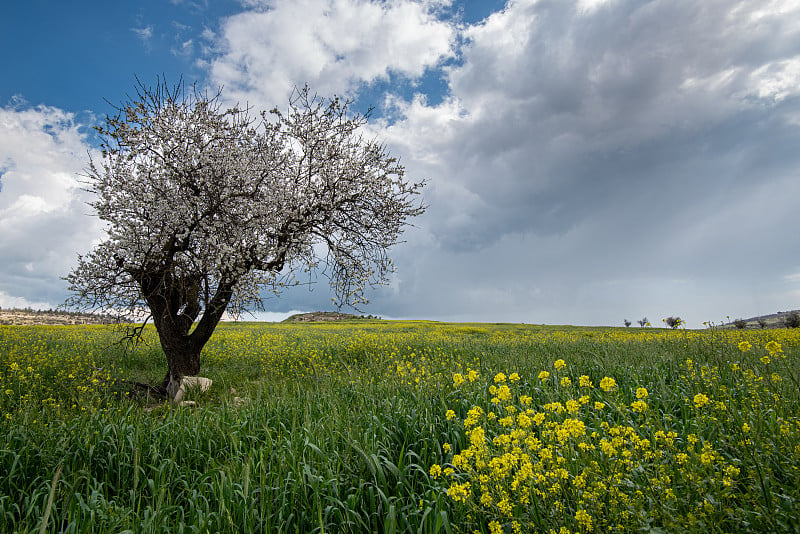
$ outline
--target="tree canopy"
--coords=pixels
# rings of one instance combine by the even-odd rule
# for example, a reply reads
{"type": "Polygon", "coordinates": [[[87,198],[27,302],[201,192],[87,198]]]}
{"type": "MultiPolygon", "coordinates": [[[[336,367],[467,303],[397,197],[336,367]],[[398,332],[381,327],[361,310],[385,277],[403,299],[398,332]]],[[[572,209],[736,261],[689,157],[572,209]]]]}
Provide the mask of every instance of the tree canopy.
{"type": "Polygon", "coordinates": [[[255,115],[246,107],[223,108],[220,97],[161,82],[152,88],[139,84],[136,95],[120,106],[118,112],[96,128],[103,140],[101,157],[91,161],[87,173],[87,187],[97,198],[89,205],[106,224],[106,237],[91,253],[79,257],[78,265],[67,277],[72,295],[67,304],[77,308],[134,313],[149,309],[170,366],[164,385],[199,370],[199,353],[227,309],[235,313],[261,305],[262,291],[277,291],[296,282],[297,271],[322,273],[328,277],[339,304],[366,303],[364,288],[387,282],[392,266],[387,250],[398,241],[409,219],[425,211],[418,195],[424,183],[406,182],[404,169],[381,143],[359,133],[368,117],[349,112],[349,103],[338,98],[324,99],[312,94],[307,86],[295,90],[284,113],[276,109],[255,115]]]}

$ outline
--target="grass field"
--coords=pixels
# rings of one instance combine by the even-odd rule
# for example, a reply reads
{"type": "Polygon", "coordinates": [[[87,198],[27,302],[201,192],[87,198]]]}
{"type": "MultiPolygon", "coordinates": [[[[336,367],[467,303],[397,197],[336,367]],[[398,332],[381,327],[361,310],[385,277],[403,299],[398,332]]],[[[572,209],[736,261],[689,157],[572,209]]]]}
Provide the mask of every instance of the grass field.
{"type": "Polygon", "coordinates": [[[733,331],[681,331],[409,322],[359,322],[317,324],[223,324],[204,350],[201,374],[215,381],[209,393],[193,395],[197,408],[180,408],[129,397],[127,381],[159,382],[166,364],[152,330],[135,349],[114,343],[120,335],[108,326],[0,327],[0,532],[484,532],[800,532],[800,334],[797,330],[733,331]]]}

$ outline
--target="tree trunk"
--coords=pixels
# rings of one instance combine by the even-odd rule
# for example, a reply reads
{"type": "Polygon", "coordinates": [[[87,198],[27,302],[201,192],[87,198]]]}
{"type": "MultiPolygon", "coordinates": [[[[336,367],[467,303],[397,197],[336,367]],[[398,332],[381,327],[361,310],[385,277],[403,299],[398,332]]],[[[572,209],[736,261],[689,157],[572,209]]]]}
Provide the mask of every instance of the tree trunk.
{"type": "Polygon", "coordinates": [[[181,379],[185,376],[195,376],[199,374],[200,368],[200,355],[202,347],[195,347],[191,340],[188,336],[181,336],[180,338],[167,340],[161,335],[161,339],[162,347],[165,353],[168,365],[168,371],[163,381],[162,386],[166,391],[168,396],[173,399],[180,387],[181,379]]]}
{"type": "Polygon", "coordinates": [[[148,276],[141,276],[140,283],[146,299],[168,363],[168,371],[161,385],[170,398],[174,399],[184,376],[197,376],[200,370],[200,355],[203,348],[213,333],[230,301],[235,280],[231,279],[221,283],[192,332],[190,331],[201,310],[198,300],[197,282],[183,280],[179,283],[174,281],[170,272],[148,276]]]}

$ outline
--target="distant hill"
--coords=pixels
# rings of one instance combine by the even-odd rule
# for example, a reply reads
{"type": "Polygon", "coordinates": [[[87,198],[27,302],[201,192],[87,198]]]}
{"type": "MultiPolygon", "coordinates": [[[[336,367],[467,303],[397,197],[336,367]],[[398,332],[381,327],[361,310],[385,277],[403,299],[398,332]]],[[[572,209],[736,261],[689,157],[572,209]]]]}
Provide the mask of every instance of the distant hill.
{"type": "Polygon", "coordinates": [[[322,322],[337,321],[352,320],[375,319],[379,319],[381,318],[370,315],[366,317],[352,314],[337,312],[331,312],[318,311],[314,312],[293,315],[284,320],[283,323],[300,322],[322,322]]]}
{"type": "MultiPolygon", "coordinates": [[[[786,328],[785,322],[788,316],[793,313],[800,313],[800,310],[791,310],[789,311],[780,311],[774,314],[765,315],[753,317],[747,319],[743,319],[745,322],[745,329],[778,328],[786,328]],[[761,325],[759,321],[763,322],[764,326],[761,325]]],[[[736,328],[736,321],[732,321],[723,325],[724,328],[736,328]]]]}
{"type": "Polygon", "coordinates": [[[13,309],[0,309],[0,325],[65,325],[88,324],[108,324],[116,322],[116,318],[110,316],[84,313],[74,313],[49,310],[13,309]]]}

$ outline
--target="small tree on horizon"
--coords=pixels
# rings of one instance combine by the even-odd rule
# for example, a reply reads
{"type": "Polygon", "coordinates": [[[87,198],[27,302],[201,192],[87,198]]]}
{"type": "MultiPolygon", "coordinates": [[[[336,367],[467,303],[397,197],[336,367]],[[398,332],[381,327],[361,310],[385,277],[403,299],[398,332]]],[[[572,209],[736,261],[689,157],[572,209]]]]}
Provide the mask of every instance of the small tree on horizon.
{"type": "Polygon", "coordinates": [[[665,319],[664,320],[664,321],[670,328],[675,329],[679,327],[683,322],[681,318],[679,317],[673,317],[671,316],[665,319]]]}
{"type": "Polygon", "coordinates": [[[784,319],[784,323],[787,328],[796,328],[800,327],[800,312],[796,311],[793,311],[787,315],[784,319]]]}
{"type": "Polygon", "coordinates": [[[640,325],[638,326],[643,327],[651,325],[647,317],[645,317],[641,319],[636,322],[640,325]]]}
{"type": "Polygon", "coordinates": [[[139,84],[135,96],[122,104],[118,114],[97,129],[103,140],[101,161],[91,161],[86,175],[88,190],[97,196],[91,204],[99,218],[106,222],[106,239],[87,255],[79,257],[78,266],[66,277],[72,294],[66,305],[75,309],[138,313],[149,311],[166,357],[168,370],[161,386],[173,398],[183,376],[199,374],[201,352],[226,310],[237,313],[250,308],[262,309],[261,292],[266,289],[279,293],[282,288],[296,283],[295,272],[320,273],[328,278],[339,305],[365,303],[364,288],[386,283],[393,268],[387,250],[398,241],[407,221],[425,210],[417,196],[424,184],[405,181],[403,167],[379,143],[358,134],[368,117],[350,114],[347,102],[313,96],[307,86],[292,93],[286,114],[274,109],[253,118],[247,108],[222,109],[219,92],[214,96],[186,90],[182,82],[171,88],[161,81],[153,88],[139,84]]]}

